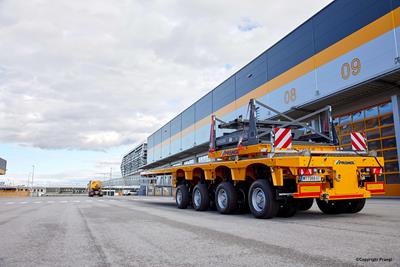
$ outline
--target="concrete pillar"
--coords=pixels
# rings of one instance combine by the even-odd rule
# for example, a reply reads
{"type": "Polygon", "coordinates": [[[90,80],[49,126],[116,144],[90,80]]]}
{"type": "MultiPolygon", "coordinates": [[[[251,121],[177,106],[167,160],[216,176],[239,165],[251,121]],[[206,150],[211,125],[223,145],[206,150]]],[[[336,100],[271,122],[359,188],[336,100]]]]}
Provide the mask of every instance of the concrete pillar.
{"type": "Polygon", "coordinates": [[[391,98],[393,109],[393,113],[395,132],[396,137],[397,151],[399,168],[400,170],[400,95],[393,95],[391,98]]]}

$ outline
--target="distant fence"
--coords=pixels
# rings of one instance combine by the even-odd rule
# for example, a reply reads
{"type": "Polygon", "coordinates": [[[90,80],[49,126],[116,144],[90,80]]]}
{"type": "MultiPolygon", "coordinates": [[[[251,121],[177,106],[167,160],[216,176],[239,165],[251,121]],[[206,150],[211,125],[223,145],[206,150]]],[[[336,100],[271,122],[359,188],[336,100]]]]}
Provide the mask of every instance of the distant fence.
{"type": "Polygon", "coordinates": [[[28,197],[30,195],[30,191],[26,190],[8,190],[0,189],[0,197],[28,197]]]}

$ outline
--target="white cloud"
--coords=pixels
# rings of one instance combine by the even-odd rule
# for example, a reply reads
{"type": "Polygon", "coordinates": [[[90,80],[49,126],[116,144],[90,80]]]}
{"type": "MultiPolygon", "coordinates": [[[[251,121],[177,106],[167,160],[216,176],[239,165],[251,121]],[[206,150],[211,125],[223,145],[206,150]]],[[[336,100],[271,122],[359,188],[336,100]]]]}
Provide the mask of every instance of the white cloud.
{"type": "Polygon", "coordinates": [[[168,1],[162,0],[134,1],[88,0],[84,1],[30,0],[0,0],[0,142],[21,144],[48,149],[65,149],[103,150],[120,145],[137,143],[192,103],[316,12],[330,1],[239,1],[168,1]]]}

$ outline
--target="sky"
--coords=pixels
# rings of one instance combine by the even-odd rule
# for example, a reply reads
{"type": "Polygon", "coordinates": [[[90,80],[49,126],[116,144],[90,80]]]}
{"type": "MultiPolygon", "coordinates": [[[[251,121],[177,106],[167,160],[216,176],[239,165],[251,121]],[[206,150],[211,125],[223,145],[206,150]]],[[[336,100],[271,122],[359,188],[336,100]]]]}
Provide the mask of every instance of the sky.
{"type": "Polygon", "coordinates": [[[84,184],[94,177],[103,179],[120,176],[120,163],[124,154],[145,140],[149,135],[193,103],[328,4],[330,0],[277,1],[273,0],[235,1],[202,0],[196,1],[170,0],[0,0],[0,156],[8,161],[7,172],[0,180],[13,184],[26,184],[33,171],[35,185],[84,184]]]}

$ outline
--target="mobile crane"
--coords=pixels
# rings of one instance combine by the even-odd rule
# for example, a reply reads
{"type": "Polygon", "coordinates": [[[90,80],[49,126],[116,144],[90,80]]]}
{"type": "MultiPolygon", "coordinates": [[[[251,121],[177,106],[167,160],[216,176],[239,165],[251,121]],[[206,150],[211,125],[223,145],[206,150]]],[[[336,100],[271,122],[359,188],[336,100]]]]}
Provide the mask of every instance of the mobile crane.
{"type": "Polygon", "coordinates": [[[363,209],[366,199],[376,194],[384,194],[384,183],[377,180],[383,171],[384,159],[376,155],[376,151],[368,151],[365,138],[362,133],[352,133],[353,149],[349,151],[342,150],[338,145],[338,140],[332,118],[332,108],[328,106],[295,119],[255,99],[251,99],[248,106],[249,119],[238,118],[227,123],[211,115],[210,146],[208,156],[210,162],[178,166],[168,166],[145,171],[142,175],[150,177],[160,175],[172,175],[172,184],[176,189],[176,206],[182,210],[191,204],[196,211],[203,211],[214,205],[221,214],[228,214],[238,210],[244,211],[249,210],[256,218],[289,217],[294,215],[296,211],[310,209],[315,199],[320,210],[325,214],[356,213],[363,209]],[[271,119],[261,120],[257,118],[259,108],[265,108],[277,114],[271,119]],[[216,138],[216,127],[218,122],[218,129],[230,131],[216,138]]]}

